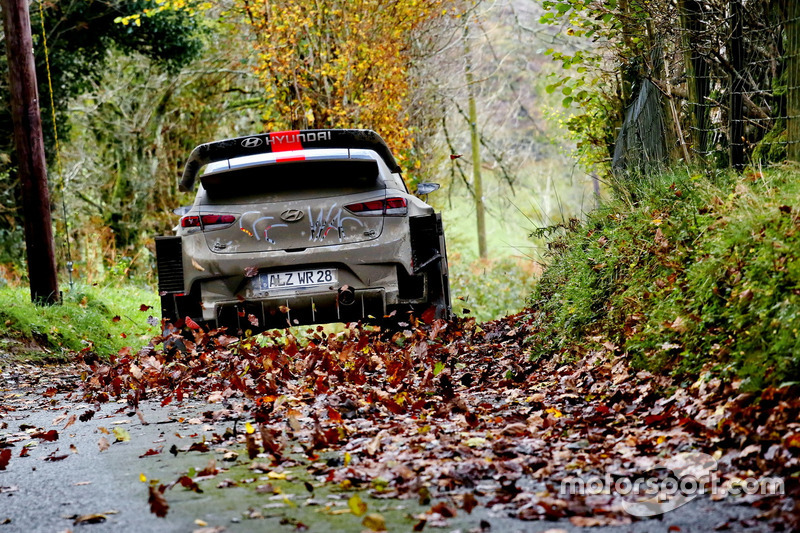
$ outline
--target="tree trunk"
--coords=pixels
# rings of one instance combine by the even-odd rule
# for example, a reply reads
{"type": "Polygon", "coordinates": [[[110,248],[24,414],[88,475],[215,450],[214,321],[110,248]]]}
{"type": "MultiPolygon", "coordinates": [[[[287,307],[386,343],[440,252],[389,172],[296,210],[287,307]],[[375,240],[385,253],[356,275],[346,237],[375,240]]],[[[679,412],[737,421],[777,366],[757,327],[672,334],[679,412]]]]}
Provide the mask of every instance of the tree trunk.
{"type": "Polygon", "coordinates": [[[469,20],[467,20],[464,27],[465,74],[468,96],[468,112],[470,124],[473,176],[473,182],[475,201],[479,257],[484,259],[488,256],[486,240],[485,217],[485,209],[482,185],[480,150],[480,142],[477,121],[477,112],[474,91],[474,78],[472,70],[471,55],[468,38],[469,28],[469,20]]]}
{"type": "Polygon", "coordinates": [[[7,50],[15,148],[19,167],[18,172],[21,183],[27,262],[32,302],[39,304],[53,304],[60,300],[55,259],[48,184],[34,61],[29,12],[27,0],[2,0],[6,46],[7,50]]]}

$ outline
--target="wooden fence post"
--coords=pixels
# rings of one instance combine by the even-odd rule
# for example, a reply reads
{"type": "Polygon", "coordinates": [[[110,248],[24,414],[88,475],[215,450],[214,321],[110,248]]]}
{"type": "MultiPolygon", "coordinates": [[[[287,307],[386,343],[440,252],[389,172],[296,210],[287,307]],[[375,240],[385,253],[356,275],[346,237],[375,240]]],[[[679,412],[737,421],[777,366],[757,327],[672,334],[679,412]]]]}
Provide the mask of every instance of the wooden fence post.
{"type": "Polygon", "coordinates": [[[786,5],[786,17],[784,25],[786,48],[785,46],[787,79],[787,159],[800,163],[800,4],[795,0],[787,0],[786,5]]]}
{"type": "Polygon", "coordinates": [[[743,96],[744,85],[742,75],[744,65],[743,58],[742,35],[743,16],[741,0],[730,0],[731,32],[729,44],[730,52],[730,62],[733,70],[730,75],[729,120],[730,166],[735,169],[740,170],[744,168],[744,159],[743,96]]]}

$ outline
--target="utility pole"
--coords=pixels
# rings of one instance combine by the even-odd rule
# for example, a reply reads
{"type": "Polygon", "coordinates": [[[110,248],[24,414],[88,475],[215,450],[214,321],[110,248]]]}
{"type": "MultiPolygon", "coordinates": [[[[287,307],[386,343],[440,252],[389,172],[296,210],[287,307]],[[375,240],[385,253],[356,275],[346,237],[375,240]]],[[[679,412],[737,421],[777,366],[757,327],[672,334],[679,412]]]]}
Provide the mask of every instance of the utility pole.
{"type": "Polygon", "coordinates": [[[2,6],[8,62],[14,137],[21,186],[27,261],[32,301],[37,304],[48,305],[56,303],[60,300],[57,277],[47,175],[31,33],[30,19],[27,0],[0,0],[2,6]]]}
{"type": "Polygon", "coordinates": [[[469,44],[469,17],[465,21],[463,36],[464,40],[465,66],[465,74],[468,97],[468,113],[470,124],[474,191],[477,223],[477,229],[479,256],[482,260],[488,257],[486,239],[485,214],[481,171],[480,144],[477,120],[477,112],[474,91],[474,77],[472,69],[471,52],[469,44]]]}

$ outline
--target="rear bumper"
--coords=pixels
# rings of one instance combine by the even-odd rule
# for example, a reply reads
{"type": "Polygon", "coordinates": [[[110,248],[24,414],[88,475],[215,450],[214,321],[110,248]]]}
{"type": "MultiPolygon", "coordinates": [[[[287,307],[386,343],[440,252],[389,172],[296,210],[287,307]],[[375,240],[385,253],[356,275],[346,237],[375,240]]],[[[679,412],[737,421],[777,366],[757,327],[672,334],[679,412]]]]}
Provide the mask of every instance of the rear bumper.
{"type": "Polygon", "coordinates": [[[372,318],[379,319],[387,313],[384,289],[362,289],[353,291],[352,298],[339,298],[339,291],[330,291],[280,297],[272,297],[249,300],[244,302],[234,301],[220,301],[215,303],[213,310],[214,319],[218,326],[225,326],[238,330],[257,330],[311,324],[355,321],[372,318]]]}

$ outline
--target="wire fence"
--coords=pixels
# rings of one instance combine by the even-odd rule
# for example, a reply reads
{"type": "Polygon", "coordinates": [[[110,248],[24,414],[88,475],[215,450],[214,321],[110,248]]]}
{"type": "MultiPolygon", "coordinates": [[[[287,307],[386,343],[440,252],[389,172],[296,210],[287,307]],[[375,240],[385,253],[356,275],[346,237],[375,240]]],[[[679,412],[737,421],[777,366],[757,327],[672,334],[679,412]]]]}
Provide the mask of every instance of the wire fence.
{"type": "Polygon", "coordinates": [[[656,38],[645,58],[646,67],[636,85],[636,92],[628,109],[618,138],[614,158],[614,170],[643,169],[651,164],[680,159],[704,166],[742,168],[747,164],[800,159],[800,4],[797,0],[770,1],[766,0],[678,0],[672,13],[666,15],[674,21],[654,31],[656,38]]]}

